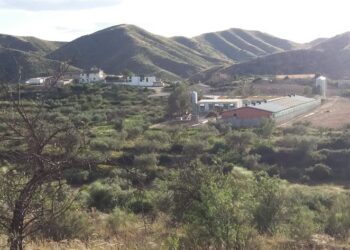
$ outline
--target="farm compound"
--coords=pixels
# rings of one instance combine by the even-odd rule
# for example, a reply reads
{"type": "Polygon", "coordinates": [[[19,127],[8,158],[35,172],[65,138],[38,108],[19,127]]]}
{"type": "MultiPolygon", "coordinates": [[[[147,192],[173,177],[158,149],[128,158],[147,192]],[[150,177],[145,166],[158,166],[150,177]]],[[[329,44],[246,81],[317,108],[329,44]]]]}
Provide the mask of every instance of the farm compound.
{"type": "Polygon", "coordinates": [[[223,120],[229,123],[235,127],[252,127],[259,126],[264,118],[271,118],[278,124],[286,122],[298,116],[306,113],[318,107],[321,103],[321,99],[308,98],[306,97],[295,95],[289,95],[287,96],[273,99],[255,102],[249,105],[239,108],[232,110],[222,112],[221,116],[223,120]]]}

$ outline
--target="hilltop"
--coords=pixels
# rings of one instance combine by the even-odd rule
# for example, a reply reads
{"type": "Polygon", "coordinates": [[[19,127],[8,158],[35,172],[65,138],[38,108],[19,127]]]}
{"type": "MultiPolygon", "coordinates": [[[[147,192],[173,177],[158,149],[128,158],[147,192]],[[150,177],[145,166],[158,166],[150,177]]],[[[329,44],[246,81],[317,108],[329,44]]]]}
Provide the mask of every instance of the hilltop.
{"type": "Polygon", "coordinates": [[[232,29],[204,34],[191,38],[181,36],[173,37],[165,37],[153,34],[134,25],[123,24],[104,29],[91,34],[80,37],[68,43],[61,42],[47,41],[32,37],[20,37],[5,35],[0,35],[1,58],[7,58],[0,61],[1,79],[7,81],[17,78],[13,73],[18,71],[18,65],[28,72],[27,77],[35,76],[46,68],[50,71],[52,61],[63,61],[68,62],[77,68],[88,69],[94,66],[100,67],[109,74],[117,74],[127,70],[136,74],[153,75],[170,80],[187,79],[206,82],[229,81],[237,75],[294,74],[311,73],[321,73],[333,78],[346,78],[350,77],[348,70],[350,66],[350,33],[346,33],[330,38],[320,38],[305,44],[300,44],[273,36],[262,32],[238,29],[232,29]],[[23,59],[18,60],[17,68],[13,68],[15,64],[9,63],[19,56],[23,59]]]}
{"type": "Polygon", "coordinates": [[[33,37],[26,37],[14,36],[2,34],[0,34],[0,48],[13,49],[21,51],[35,53],[35,54],[44,56],[47,54],[52,52],[57,49],[65,43],[63,42],[49,41],[40,39],[33,37]]]}
{"type": "Polygon", "coordinates": [[[190,78],[194,81],[212,82],[219,81],[223,79],[227,81],[234,78],[235,75],[263,75],[286,74],[320,73],[335,79],[344,78],[349,78],[350,74],[349,70],[350,64],[350,32],[348,32],[328,39],[320,38],[308,44],[302,49],[287,51],[261,57],[243,63],[233,64],[230,66],[214,68],[204,71],[190,78]]]}
{"type": "Polygon", "coordinates": [[[48,59],[39,55],[32,53],[11,49],[0,48],[0,81],[9,82],[17,82],[19,79],[19,69],[21,69],[21,76],[22,80],[35,76],[46,76],[52,74],[59,66],[60,62],[48,59]]]}
{"type": "Polygon", "coordinates": [[[72,65],[82,68],[88,68],[93,66],[97,66],[104,69],[109,73],[117,73],[127,69],[139,74],[155,74],[159,76],[164,76],[172,78],[186,78],[214,66],[223,65],[246,61],[261,56],[296,48],[299,46],[292,42],[274,37],[257,31],[246,31],[238,29],[204,34],[195,38],[177,37],[167,38],[153,34],[133,25],[117,25],[79,38],[63,46],[50,54],[48,57],[57,60],[71,61],[72,65]]]}
{"type": "Polygon", "coordinates": [[[64,42],[48,41],[32,37],[23,37],[0,34],[0,81],[9,82],[17,82],[19,78],[19,70],[21,68],[22,80],[36,76],[46,76],[51,74],[57,69],[60,62],[46,58],[45,56],[57,49],[64,44],[64,42]]]}

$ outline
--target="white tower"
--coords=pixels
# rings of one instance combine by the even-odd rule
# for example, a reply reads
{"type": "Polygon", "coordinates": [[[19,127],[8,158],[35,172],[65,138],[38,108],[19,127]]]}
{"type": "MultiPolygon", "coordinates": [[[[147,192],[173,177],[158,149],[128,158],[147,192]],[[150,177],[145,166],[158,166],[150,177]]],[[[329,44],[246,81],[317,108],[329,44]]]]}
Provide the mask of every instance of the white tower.
{"type": "Polygon", "coordinates": [[[198,115],[198,93],[195,91],[194,90],[191,94],[192,111],[192,112],[194,115],[198,115]]]}
{"type": "Polygon", "coordinates": [[[198,95],[196,91],[193,91],[191,94],[191,100],[192,104],[196,104],[197,106],[198,100],[198,95]]]}
{"type": "Polygon", "coordinates": [[[316,87],[319,87],[320,89],[320,93],[324,99],[325,97],[326,99],[327,85],[327,81],[326,77],[322,76],[321,76],[316,79],[316,87]]]}

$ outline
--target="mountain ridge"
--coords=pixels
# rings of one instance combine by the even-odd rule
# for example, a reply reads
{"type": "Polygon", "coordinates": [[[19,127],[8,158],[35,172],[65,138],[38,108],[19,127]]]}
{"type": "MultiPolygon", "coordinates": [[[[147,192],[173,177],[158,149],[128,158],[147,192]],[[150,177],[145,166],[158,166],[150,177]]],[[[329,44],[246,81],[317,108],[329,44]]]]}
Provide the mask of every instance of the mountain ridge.
{"type": "Polygon", "coordinates": [[[305,44],[297,43],[255,30],[246,30],[235,28],[215,32],[211,32],[190,38],[182,36],[166,37],[154,34],[134,25],[122,24],[109,27],[80,37],[70,42],[58,42],[42,40],[34,37],[19,37],[7,35],[0,35],[0,45],[2,56],[5,60],[0,61],[0,68],[9,70],[6,77],[6,72],[2,72],[1,80],[13,79],[15,70],[11,68],[15,64],[3,65],[9,62],[9,54],[14,58],[19,57],[24,69],[28,68],[28,77],[34,77],[39,72],[30,68],[43,68],[45,63],[50,70],[52,62],[65,61],[78,68],[88,69],[94,66],[100,67],[108,73],[115,74],[128,70],[141,75],[153,75],[171,80],[188,79],[196,81],[211,81],[221,75],[227,80],[238,74],[273,74],[302,73],[316,71],[334,77],[350,76],[347,70],[348,64],[350,68],[350,31],[331,38],[320,38],[305,44]]]}
{"type": "Polygon", "coordinates": [[[263,75],[286,74],[301,74],[313,72],[323,74],[331,78],[337,79],[346,78],[350,78],[350,32],[345,32],[334,37],[326,39],[322,38],[314,40],[310,43],[305,45],[302,49],[286,51],[269,55],[251,60],[250,61],[231,65],[226,67],[214,68],[203,71],[189,78],[193,81],[214,82],[222,80],[229,81],[233,79],[237,75],[263,75]]]}
{"type": "MultiPolygon", "coordinates": [[[[261,55],[283,51],[286,46],[291,49],[297,47],[295,43],[274,37],[264,33],[256,33],[260,37],[253,37],[254,31],[248,31],[252,39],[263,48],[256,46],[256,51],[260,50],[260,54],[248,51],[248,47],[252,50],[253,45],[248,46],[248,42],[240,38],[233,39],[228,37],[228,33],[224,31],[213,33],[207,33],[197,37],[192,38],[180,37],[174,37],[168,38],[153,34],[134,25],[123,24],[121,25],[113,26],[76,39],[71,42],[66,44],[47,56],[51,59],[71,61],[73,65],[82,68],[88,68],[93,66],[97,66],[105,69],[109,73],[117,73],[127,69],[139,74],[154,74],[158,76],[164,75],[171,78],[187,78],[199,72],[214,66],[225,65],[246,61],[261,55]],[[210,37],[218,37],[213,41],[210,37]],[[268,41],[274,42],[272,46],[268,41]],[[276,46],[280,43],[280,47],[276,46]]],[[[230,30],[239,31],[244,33],[246,31],[235,29],[230,30]]]]}

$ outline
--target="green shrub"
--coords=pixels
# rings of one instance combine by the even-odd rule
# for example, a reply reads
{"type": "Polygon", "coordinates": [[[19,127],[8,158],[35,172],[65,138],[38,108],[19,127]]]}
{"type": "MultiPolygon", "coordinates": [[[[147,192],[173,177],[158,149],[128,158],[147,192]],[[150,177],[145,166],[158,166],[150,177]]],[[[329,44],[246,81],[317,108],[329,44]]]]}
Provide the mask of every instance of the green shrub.
{"type": "Polygon", "coordinates": [[[48,222],[42,230],[42,233],[45,238],[49,238],[58,241],[66,239],[76,239],[87,240],[91,235],[94,229],[94,226],[91,219],[88,214],[83,211],[68,211],[58,218],[48,222]]]}
{"type": "Polygon", "coordinates": [[[94,115],[93,115],[91,120],[94,122],[99,123],[104,122],[108,119],[107,118],[105,114],[96,114],[94,115]]]}
{"type": "Polygon", "coordinates": [[[108,185],[104,185],[100,182],[96,182],[91,185],[87,191],[88,193],[88,197],[87,204],[89,207],[93,207],[101,211],[106,212],[111,211],[117,204],[117,195],[115,191],[112,187],[108,185]]]}
{"type": "Polygon", "coordinates": [[[316,181],[320,181],[329,180],[332,176],[332,169],[324,164],[317,164],[314,166],[306,169],[306,172],[311,179],[316,181]]]}
{"type": "Polygon", "coordinates": [[[93,139],[90,144],[91,148],[98,151],[105,152],[107,151],[119,149],[121,147],[121,143],[119,139],[118,141],[118,138],[108,137],[102,137],[94,139],[93,139]]]}
{"type": "Polygon", "coordinates": [[[289,217],[288,224],[290,236],[295,239],[298,240],[307,240],[311,238],[312,234],[313,234],[317,233],[319,229],[317,225],[314,220],[315,218],[315,214],[307,207],[305,206],[295,205],[288,211],[289,217]]]}
{"type": "Polygon", "coordinates": [[[257,204],[255,208],[254,215],[254,220],[257,226],[258,231],[261,233],[274,234],[277,230],[279,225],[282,221],[282,212],[284,208],[284,199],[279,179],[275,178],[271,178],[265,173],[256,174],[256,181],[257,183],[255,196],[257,200],[257,204]]]}
{"type": "Polygon", "coordinates": [[[112,213],[109,214],[106,220],[106,224],[107,228],[111,233],[116,234],[126,226],[130,223],[136,221],[136,217],[132,214],[126,212],[120,209],[116,208],[117,209],[114,209],[112,213]]]}
{"type": "Polygon", "coordinates": [[[64,172],[64,175],[68,183],[68,184],[75,185],[80,185],[86,183],[89,179],[89,175],[90,175],[89,171],[86,170],[72,169],[64,172]]]}
{"type": "Polygon", "coordinates": [[[137,200],[130,202],[129,207],[129,208],[133,213],[138,214],[151,214],[155,212],[155,208],[151,201],[145,200],[137,200]]]}
{"type": "Polygon", "coordinates": [[[325,230],[326,233],[338,239],[343,240],[347,239],[350,235],[350,203],[348,199],[348,197],[343,197],[342,199],[338,199],[335,203],[332,208],[329,212],[329,215],[326,223],[325,230]]]}
{"type": "Polygon", "coordinates": [[[199,154],[204,153],[205,149],[206,151],[208,147],[208,145],[207,141],[197,140],[193,140],[195,139],[187,141],[186,142],[183,146],[183,150],[186,155],[195,156],[199,154]]]}

